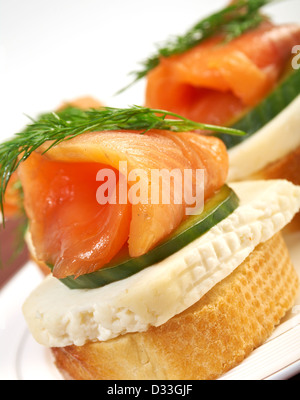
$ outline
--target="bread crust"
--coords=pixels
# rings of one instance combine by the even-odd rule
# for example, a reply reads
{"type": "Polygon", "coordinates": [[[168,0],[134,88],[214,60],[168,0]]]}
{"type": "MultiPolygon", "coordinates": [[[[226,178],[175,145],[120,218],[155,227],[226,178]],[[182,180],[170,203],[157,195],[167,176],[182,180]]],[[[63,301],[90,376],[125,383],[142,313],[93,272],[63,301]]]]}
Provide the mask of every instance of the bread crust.
{"type": "Polygon", "coordinates": [[[258,246],[240,266],[228,277],[219,283],[194,305],[158,328],[152,327],[145,332],[128,334],[105,342],[88,343],[81,347],[73,346],[52,349],[56,365],[65,377],[77,380],[146,380],[150,379],[163,380],[212,380],[239,364],[252,350],[259,346],[268,338],[287,311],[292,307],[299,285],[298,276],[292,265],[287,248],[280,232],[265,243],[258,246]]]}
{"type": "MultiPolygon", "coordinates": [[[[264,169],[253,175],[252,175],[250,179],[285,179],[295,184],[296,185],[300,185],[300,146],[292,152],[288,154],[284,157],[266,166],[264,169]]],[[[289,223],[285,229],[285,232],[294,232],[300,230],[300,211],[295,216],[290,224],[289,223]]]]}
{"type": "Polygon", "coordinates": [[[33,262],[39,267],[43,275],[46,276],[50,274],[51,273],[51,269],[43,262],[36,259],[35,256],[30,253],[30,257],[33,262]]]}

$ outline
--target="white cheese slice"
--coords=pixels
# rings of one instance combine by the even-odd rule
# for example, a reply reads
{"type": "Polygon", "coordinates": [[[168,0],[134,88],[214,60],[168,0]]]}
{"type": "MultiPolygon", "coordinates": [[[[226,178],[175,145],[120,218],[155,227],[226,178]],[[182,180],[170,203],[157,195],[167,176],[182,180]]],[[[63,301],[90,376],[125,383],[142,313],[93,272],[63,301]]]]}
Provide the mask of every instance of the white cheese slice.
{"type": "Polygon", "coordinates": [[[231,185],[241,200],[240,206],[229,216],[214,227],[208,232],[168,258],[128,278],[97,289],[70,289],[54,277],[49,275],[29,297],[22,308],[30,330],[37,341],[45,346],[58,347],[74,344],[81,346],[87,341],[105,341],[129,332],[145,331],[150,326],[159,326],[197,302],[203,295],[240,265],[259,243],[266,241],[283,228],[300,208],[300,188],[284,180],[235,183],[231,185]]]}
{"type": "Polygon", "coordinates": [[[228,181],[231,182],[247,179],[251,175],[261,170],[269,164],[285,156],[300,146],[300,94],[296,99],[277,116],[261,129],[243,142],[229,150],[229,170],[228,181]]]}

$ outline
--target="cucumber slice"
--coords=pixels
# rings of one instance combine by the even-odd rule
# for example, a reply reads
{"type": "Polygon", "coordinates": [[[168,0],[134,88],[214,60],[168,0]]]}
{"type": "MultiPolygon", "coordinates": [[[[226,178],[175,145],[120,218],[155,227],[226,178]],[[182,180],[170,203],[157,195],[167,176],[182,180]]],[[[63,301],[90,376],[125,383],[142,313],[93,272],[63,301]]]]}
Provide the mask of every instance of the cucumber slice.
{"type": "Polygon", "coordinates": [[[241,136],[237,136],[221,134],[214,135],[218,137],[226,144],[227,150],[239,144],[251,136],[274,118],[290,104],[300,93],[300,69],[299,69],[289,74],[287,78],[282,81],[271,94],[258,105],[250,111],[242,118],[232,125],[231,127],[237,129],[247,132],[247,135],[241,136]]]}
{"type": "Polygon", "coordinates": [[[89,274],[82,275],[76,278],[70,276],[61,280],[65,285],[72,289],[90,289],[100,287],[108,284],[128,277],[164,259],[178,251],[197,238],[202,235],[215,225],[232,213],[239,206],[239,200],[235,193],[226,185],[205,203],[203,212],[199,215],[190,216],[165,240],[145,255],[135,258],[129,257],[127,251],[120,254],[110,262],[107,266],[89,274]]]}

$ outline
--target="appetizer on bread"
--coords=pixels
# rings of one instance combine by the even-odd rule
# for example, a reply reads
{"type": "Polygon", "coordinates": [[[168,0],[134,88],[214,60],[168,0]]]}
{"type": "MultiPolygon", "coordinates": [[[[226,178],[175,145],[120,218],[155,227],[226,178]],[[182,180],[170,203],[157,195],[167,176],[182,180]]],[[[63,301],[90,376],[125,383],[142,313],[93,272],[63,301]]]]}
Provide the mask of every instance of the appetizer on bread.
{"type": "Polygon", "coordinates": [[[255,348],[263,343],[293,304],[300,283],[280,232],[300,209],[300,188],[285,180],[251,181],[227,185],[228,156],[224,142],[213,136],[199,135],[194,129],[241,135],[239,130],[198,123],[161,110],[138,107],[119,109],[104,107],[84,111],[74,107],[68,107],[58,112],[43,115],[13,139],[0,145],[2,185],[2,192],[11,174],[17,169],[23,188],[25,209],[28,217],[31,249],[38,261],[47,264],[52,271],[27,299],[23,307],[24,316],[35,339],[42,345],[51,348],[57,365],[65,377],[77,379],[215,379],[240,362],[255,348]],[[132,202],[134,192],[139,197],[144,188],[151,189],[155,177],[150,174],[156,169],[171,172],[191,171],[189,182],[191,198],[184,197],[186,185],[171,184],[167,186],[155,184],[159,195],[156,203],[146,189],[143,201],[132,202]],[[106,189],[100,193],[113,202],[99,202],[98,193],[100,182],[106,189]],[[169,202],[163,202],[165,191],[170,191],[169,202]],[[116,176],[111,188],[107,183],[110,176],[116,176]],[[5,158],[5,150],[10,147],[10,158],[5,158]],[[139,190],[132,191],[135,182],[139,183],[139,190]]]}
{"type": "MultiPolygon", "coordinates": [[[[159,108],[174,112],[196,121],[236,127],[247,132],[245,137],[231,137],[219,135],[226,144],[229,154],[229,182],[247,179],[287,179],[298,185],[299,181],[300,149],[300,68],[293,68],[294,49],[300,42],[300,24],[289,24],[277,25],[261,13],[260,7],[273,2],[245,0],[233,2],[222,10],[204,19],[190,29],[186,34],[169,41],[158,49],[158,53],[144,62],[144,69],[136,74],[136,80],[146,76],[146,86],[145,101],[146,106],[159,108]]],[[[295,228],[300,229],[299,222],[295,228]]]]}

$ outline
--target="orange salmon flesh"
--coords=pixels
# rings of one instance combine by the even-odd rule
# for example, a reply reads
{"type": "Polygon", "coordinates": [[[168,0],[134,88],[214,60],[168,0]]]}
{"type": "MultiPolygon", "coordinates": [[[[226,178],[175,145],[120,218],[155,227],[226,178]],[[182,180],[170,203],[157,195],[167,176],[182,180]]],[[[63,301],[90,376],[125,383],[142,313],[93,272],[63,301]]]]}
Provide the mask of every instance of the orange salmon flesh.
{"type": "MultiPolygon", "coordinates": [[[[130,131],[114,132],[95,132],[85,134],[61,143],[42,155],[49,144],[48,142],[30,156],[18,169],[24,192],[24,206],[29,219],[32,238],[38,260],[54,264],[53,274],[60,279],[70,275],[77,276],[95,271],[107,264],[124,246],[128,246],[130,256],[137,257],[146,253],[178,227],[185,217],[186,204],[177,204],[172,197],[170,204],[129,204],[122,204],[118,201],[114,204],[99,204],[96,199],[96,193],[99,186],[96,177],[99,170],[106,168],[116,171],[120,161],[127,161],[128,173],[135,168],[141,168],[147,172],[154,168],[171,170],[176,169],[201,169],[205,171],[204,194],[206,200],[225,184],[228,172],[228,154],[222,141],[216,138],[203,136],[196,133],[176,133],[152,130],[144,134],[130,131]]],[[[116,181],[116,191],[120,181],[116,181]]]]}
{"type": "Polygon", "coordinates": [[[145,106],[171,111],[198,122],[220,125],[228,125],[237,119],[250,108],[257,104],[275,87],[291,57],[293,46],[300,43],[300,25],[287,25],[275,26],[268,22],[264,22],[257,28],[248,32],[225,44],[222,36],[214,37],[203,42],[185,53],[167,58],[161,58],[160,64],[147,75],[145,106]]]}

